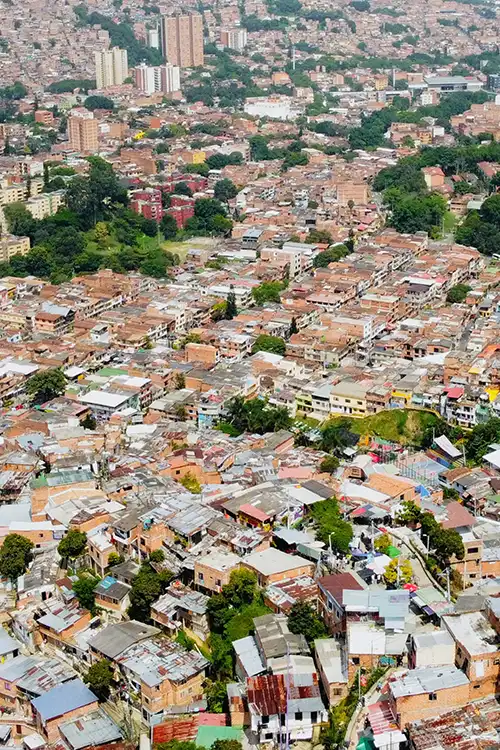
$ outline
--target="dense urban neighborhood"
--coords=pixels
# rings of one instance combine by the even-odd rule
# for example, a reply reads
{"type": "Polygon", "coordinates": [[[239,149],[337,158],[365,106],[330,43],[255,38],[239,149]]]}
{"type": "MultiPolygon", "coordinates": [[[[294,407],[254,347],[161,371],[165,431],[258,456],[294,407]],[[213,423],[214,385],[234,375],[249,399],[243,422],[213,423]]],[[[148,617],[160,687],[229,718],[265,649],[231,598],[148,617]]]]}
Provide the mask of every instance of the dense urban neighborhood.
{"type": "Polygon", "coordinates": [[[0,749],[40,750],[500,750],[500,15],[491,0],[427,0],[411,5],[400,0],[207,0],[176,6],[170,0],[0,1],[0,703],[0,749]]]}

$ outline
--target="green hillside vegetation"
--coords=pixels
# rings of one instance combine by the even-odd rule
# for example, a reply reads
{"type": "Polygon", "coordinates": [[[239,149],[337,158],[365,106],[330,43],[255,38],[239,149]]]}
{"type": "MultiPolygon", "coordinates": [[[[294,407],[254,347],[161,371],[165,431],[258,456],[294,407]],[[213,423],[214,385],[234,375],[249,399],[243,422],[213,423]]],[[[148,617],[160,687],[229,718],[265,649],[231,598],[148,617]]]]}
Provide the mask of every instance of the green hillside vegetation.
{"type": "Polygon", "coordinates": [[[388,441],[400,443],[404,445],[428,446],[432,439],[432,433],[433,427],[438,435],[445,428],[445,424],[440,417],[431,412],[415,410],[394,409],[377,413],[361,419],[340,417],[330,420],[328,424],[333,425],[340,419],[349,430],[359,435],[369,435],[379,437],[388,441]]]}

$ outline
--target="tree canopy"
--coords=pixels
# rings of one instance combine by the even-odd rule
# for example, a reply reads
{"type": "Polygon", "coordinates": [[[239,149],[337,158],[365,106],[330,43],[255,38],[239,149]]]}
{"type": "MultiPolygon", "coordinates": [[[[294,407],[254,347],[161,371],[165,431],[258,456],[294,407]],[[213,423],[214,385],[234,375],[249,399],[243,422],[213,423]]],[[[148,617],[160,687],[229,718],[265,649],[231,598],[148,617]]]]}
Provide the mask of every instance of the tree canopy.
{"type": "Polygon", "coordinates": [[[0,576],[10,579],[14,584],[19,577],[24,574],[32,557],[32,551],[34,544],[28,539],[16,533],[11,533],[6,536],[0,549],[0,576]]]}
{"type": "Polygon", "coordinates": [[[341,244],[327,249],[314,256],[313,263],[314,268],[322,268],[327,267],[330,263],[339,261],[350,253],[350,250],[343,244],[341,244]]]}
{"type": "Polygon", "coordinates": [[[64,394],[66,386],[66,379],[63,372],[58,368],[41,371],[35,374],[27,381],[26,388],[27,393],[31,396],[33,403],[37,404],[41,404],[51,400],[64,394]]]}
{"type": "Polygon", "coordinates": [[[96,612],[95,603],[95,589],[101,579],[91,573],[81,573],[76,581],[73,582],[73,591],[75,594],[81,607],[90,611],[93,616],[96,612]]]}
{"type": "Polygon", "coordinates": [[[88,685],[89,689],[93,692],[100,702],[105,702],[109,698],[112,685],[114,681],[114,675],[111,663],[105,659],[101,660],[91,665],[83,677],[83,681],[88,685]]]}
{"type": "Polygon", "coordinates": [[[328,546],[331,544],[332,550],[345,555],[349,550],[349,543],[351,542],[353,535],[352,525],[343,519],[336,499],[334,497],[316,503],[311,506],[311,515],[313,519],[317,538],[328,546]]]}
{"type": "Polygon", "coordinates": [[[279,281],[267,281],[260,284],[260,285],[252,289],[252,296],[258,306],[262,306],[267,302],[280,303],[281,299],[280,295],[283,288],[283,283],[279,281]]]}
{"type": "Polygon", "coordinates": [[[409,560],[403,560],[393,559],[387,566],[384,573],[384,579],[387,584],[394,585],[398,585],[398,576],[399,578],[399,586],[403,586],[405,584],[411,582],[413,576],[413,572],[411,564],[409,560]]]}
{"type": "Polygon", "coordinates": [[[290,427],[292,421],[287,409],[284,407],[273,407],[268,404],[267,400],[256,398],[246,401],[242,396],[237,396],[230,401],[227,407],[227,422],[236,429],[238,433],[247,432],[262,434],[269,432],[276,432],[290,427]]]}
{"type": "Polygon", "coordinates": [[[164,571],[157,573],[148,560],[141,565],[140,570],[132,580],[130,595],[130,606],[128,612],[130,619],[138,620],[146,623],[150,621],[151,604],[158,599],[165,591],[172,578],[172,574],[168,571],[164,571]]]}
{"type": "Polygon", "coordinates": [[[463,303],[472,287],[465,284],[457,284],[450,289],[447,294],[446,301],[450,303],[463,303]]]}
{"type": "Polygon", "coordinates": [[[73,560],[83,555],[86,549],[87,541],[87,537],[85,533],[74,529],[70,529],[58,545],[58,551],[62,558],[70,559],[73,560]]]}
{"type": "Polygon", "coordinates": [[[280,355],[285,355],[286,351],[286,342],[281,337],[264,334],[260,334],[255,341],[252,347],[252,353],[256,353],[260,351],[268,352],[280,355]]]}
{"type": "Polygon", "coordinates": [[[314,608],[309,603],[297,601],[292,607],[288,616],[288,626],[290,631],[295,634],[303,634],[309,644],[312,644],[314,640],[328,637],[328,632],[324,623],[314,608]]]}

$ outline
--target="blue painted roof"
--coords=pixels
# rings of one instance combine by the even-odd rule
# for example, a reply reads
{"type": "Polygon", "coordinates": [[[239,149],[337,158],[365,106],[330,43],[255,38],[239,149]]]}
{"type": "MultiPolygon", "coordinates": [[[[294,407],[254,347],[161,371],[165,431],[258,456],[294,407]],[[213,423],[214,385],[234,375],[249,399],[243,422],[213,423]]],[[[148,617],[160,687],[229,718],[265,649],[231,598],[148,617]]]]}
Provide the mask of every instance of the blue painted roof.
{"type": "Polygon", "coordinates": [[[32,705],[39,714],[43,721],[47,721],[54,718],[97,701],[96,697],[79,678],[75,679],[55,687],[32,701],[32,705]]]}

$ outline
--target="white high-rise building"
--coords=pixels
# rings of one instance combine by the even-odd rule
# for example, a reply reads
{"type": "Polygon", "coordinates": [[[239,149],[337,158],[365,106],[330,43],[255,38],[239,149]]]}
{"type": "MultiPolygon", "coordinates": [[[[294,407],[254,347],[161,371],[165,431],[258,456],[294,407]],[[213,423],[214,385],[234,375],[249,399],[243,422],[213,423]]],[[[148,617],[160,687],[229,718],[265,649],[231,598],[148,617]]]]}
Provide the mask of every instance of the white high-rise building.
{"type": "Polygon", "coordinates": [[[180,90],[180,67],[168,63],[160,66],[148,66],[143,63],[134,69],[136,87],[144,93],[150,95],[159,92],[167,94],[173,93],[180,90]]]}
{"type": "Polygon", "coordinates": [[[227,29],[221,29],[220,33],[221,43],[226,47],[242,52],[245,48],[247,44],[247,30],[243,28],[231,28],[227,29]]]}
{"type": "Polygon", "coordinates": [[[160,37],[159,28],[158,27],[147,30],[147,40],[148,46],[156,49],[160,49],[160,37]]]}
{"type": "Polygon", "coordinates": [[[110,50],[104,50],[100,52],[95,52],[96,82],[97,89],[103,89],[114,86],[118,86],[122,84],[128,76],[128,60],[127,51],[118,47],[114,47],[110,50]]]}

